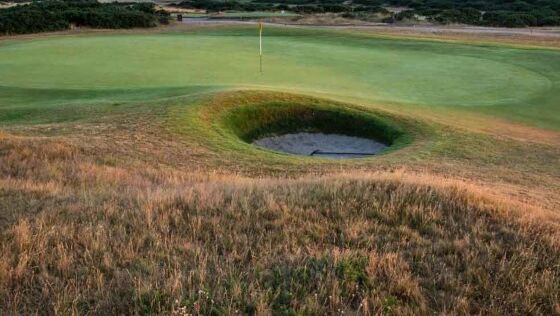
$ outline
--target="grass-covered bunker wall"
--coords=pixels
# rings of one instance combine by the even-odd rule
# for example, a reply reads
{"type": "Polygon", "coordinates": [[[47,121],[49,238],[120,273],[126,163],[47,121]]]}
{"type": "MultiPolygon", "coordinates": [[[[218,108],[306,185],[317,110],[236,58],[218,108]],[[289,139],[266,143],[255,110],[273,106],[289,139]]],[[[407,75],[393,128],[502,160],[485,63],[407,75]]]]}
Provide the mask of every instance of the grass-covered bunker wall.
{"type": "Polygon", "coordinates": [[[325,105],[276,102],[269,102],[239,107],[231,110],[223,119],[227,127],[242,140],[249,143],[259,138],[267,136],[301,132],[312,132],[333,133],[351,136],[355,136],[372,139],[383,143],[389,146],[399,144],[406,141],[405,133],[387,119],[375,114],[351,108],[325,105]]]}

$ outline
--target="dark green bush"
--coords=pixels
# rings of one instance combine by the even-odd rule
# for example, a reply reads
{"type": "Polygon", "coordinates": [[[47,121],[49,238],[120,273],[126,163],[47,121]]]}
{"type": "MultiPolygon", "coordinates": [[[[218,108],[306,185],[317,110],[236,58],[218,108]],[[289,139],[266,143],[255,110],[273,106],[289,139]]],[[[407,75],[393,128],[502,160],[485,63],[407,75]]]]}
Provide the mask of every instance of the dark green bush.
{"type": "Polygon", "coordinates": [[[0,34],[18,34],[55,31],[67,29],[72,25],[96,28],[118,28],[151,27],[156,26],[157,22],[162,23],[167,22],[169,16],[166,12],[156,11],[153,3],[123,4],[112,3],[102,4],[95,1],[67,1],[50,0],[41,2],[33,2],[26,5],[22,5],[0,10],[0,34]]]}
{"type": "MultiPolygon", "coordinates": [[[[398,6],[404,6],[412,9],[418,14],[428,17],[430,20],[442,23],[458,23],[478,25],[510,27],[541,26],[560,25],[560,1],[556,0],[528,0],[524,1],[514,0],[388,0],[383,3],[398,6]]],[[[396,16],[391,20],[398,20],[396,16]]]]}
{"type": "Polygon", "coordinates": [[[454,23],[477,25],[514,27],[535,26],[547,26],[560,25],[560,1],[556,0],[431,0],[323,0],[255,0],[246,2],[238,0],[186,0],[176,5],[181,7],[211,11],[225,11],[229,10],[244,11],[254,11],[287,10],[302,14],[339,13],[348,18],[359,18],[358,12],[390,14],[383,6],[401,6],[409,9],[389,16],[383,20],[390,23],[413,18],[417,15],[426,17],[432,21],[445,24],[454,23]]]}

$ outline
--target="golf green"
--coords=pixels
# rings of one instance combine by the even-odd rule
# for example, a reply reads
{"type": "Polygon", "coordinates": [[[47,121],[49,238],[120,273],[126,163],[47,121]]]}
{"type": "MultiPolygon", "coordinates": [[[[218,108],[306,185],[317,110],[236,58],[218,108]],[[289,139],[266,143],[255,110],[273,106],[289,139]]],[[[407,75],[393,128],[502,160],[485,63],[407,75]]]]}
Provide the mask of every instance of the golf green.
{"type": "Polygon", "coordinates": [[[39,111],[50,107],[123,101],[155,100],[161,98],[238,87],[281,90],[365,100],[395,105],[433,107],[441,110],[458,108],[479,112],[536,126],[560,129],[560,51],[541,49],[527,49],[498,46],[461,44],[413,40],[378,38],[352,32],[266,27],[264,41],[264,72],[259,74],[258,43],[256,28],[234,27],[160,34],[144,34],[57,36],[26,40],[0,41],[0,122],[17,119],[17,115],[7,115],[8,111],[39,111]]]}

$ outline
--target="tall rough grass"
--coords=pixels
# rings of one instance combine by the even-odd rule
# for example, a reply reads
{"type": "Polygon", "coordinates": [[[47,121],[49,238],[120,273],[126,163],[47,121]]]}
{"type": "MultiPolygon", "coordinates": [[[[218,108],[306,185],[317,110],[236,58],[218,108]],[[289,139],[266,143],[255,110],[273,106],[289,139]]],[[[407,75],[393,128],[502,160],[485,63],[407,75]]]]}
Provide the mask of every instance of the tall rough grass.
{"type": "Polygon", "coordinates": [[[560,314],[560,221],[558,214],[541,212],[493,198],[473,186],[422,176],[395,173],[347,174],[295,179],[253,178],[176,170],[149,162],[129,164],[121,162],[109,164],[84,147],[68,140],[10,136],[0,134],[0,314],[251,314],[268,315],[286,313],[333,314],[549,314],[560,314]]]}

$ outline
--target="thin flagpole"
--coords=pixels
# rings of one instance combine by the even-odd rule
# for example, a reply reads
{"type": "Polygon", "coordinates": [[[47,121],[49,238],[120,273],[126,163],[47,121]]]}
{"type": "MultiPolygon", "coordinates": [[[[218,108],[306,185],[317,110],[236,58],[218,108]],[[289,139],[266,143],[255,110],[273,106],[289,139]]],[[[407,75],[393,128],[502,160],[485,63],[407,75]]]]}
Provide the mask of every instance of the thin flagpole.
{"type": "Polygon", "coordinates": [[[259,24],[259,50],[260,68],[260,73],[262,73],[263,72],[262,67],[262,53],[263,55],[262,46],[262,39],[263,25],[261,21],[259,24]]]}

